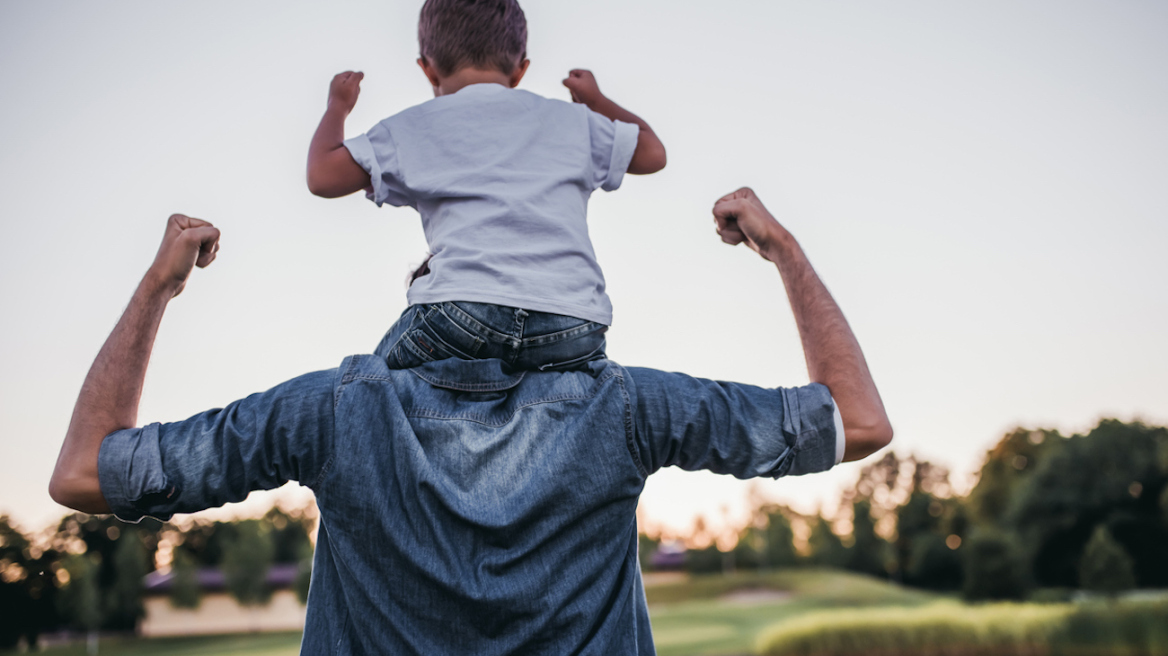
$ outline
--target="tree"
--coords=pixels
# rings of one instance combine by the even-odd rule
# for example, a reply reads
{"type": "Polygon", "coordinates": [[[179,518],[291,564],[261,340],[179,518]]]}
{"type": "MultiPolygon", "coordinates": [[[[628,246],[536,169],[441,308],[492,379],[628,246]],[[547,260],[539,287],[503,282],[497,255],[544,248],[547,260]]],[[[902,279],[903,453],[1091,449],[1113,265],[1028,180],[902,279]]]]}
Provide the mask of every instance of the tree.
{"type": "Polygon", "coordinates": [[[961,588],[963,580],[963,569],[960,557],[956,551],[950,547],[945,538],[936,533],[921,533],[914,538],[910,551],[910,556],[905,568],[905,581],[910,585],[931,590],[956,590],[961,588]]]}
{"type": "Polygon", "coordinates": [[[126,526],[121,532],[116,542],[113,558],[113,568],[115,579],[106,591],[106,622],[114,626],[135,629],[139,620],[146,614],[143,603],[143,579],[152,569],[149,562],[146,549],[135,526],[126,526]]]}
{"type": "Polygon", "coordinates": [[[1060,447],[1064,439],[1057,431],[1019,427],[1008,433],[986,454],[986,458],[979,472],[977,484],[969,494],[968,502],[975,520],[980,523],[1002,528],[1006,513],[1019,488],[1033,475],[1042,461],[1051,453],[1060,447]]]}
{"type": "Polygon", "coordinates": [[[262,517],[262,522],[268,526],[273,548],[273,563],[296,563],[300,561],[305,548],[311,551],[311,542],[309,537],[314,519],[308,518],[308,513],[302,510],[298,511],[287,512],[278,507],[273,507],[262,517]]]}
{"type": "Polygon", "coordinates": [[[830,523],[821,515],[817,515],[812,523],[808,541],[809,553],[808,562],[814,566],[833,568],[843,568],[847,562],[849,557],[849,552],[844,546],[840,536],[835,533],[830,523]]]}
{"type": "Polygon", "coordinates": [[[638,557],[640,566],[643,571],[651,571],[651,561],[653,556],[660,545],[660,539],[655,539],[644,533],[638,532],[638,557]]]}
{"type": "Polygon", "coordinates": [[[197,579],[198,567],[195,557],[181,545],[174,549],[172,567],[173,576],[170,594],[171,605],[177,608],[197,609],[201,602],[201,589],[197,579]]]}
{"type": "Polygon", "coordinates": [[[1063,440],[1058,448],[1044,455],[1035,472],[1017,490],[1004,519],[1005,529],[1016,534],[1028,548],[1026,556],[1037,582],[1046,586],[1073,587],[1077,584],[1083,551],[1098,524],[1106,524],[1114,537],[1133,559],[1137,585],[1149,587],[1168,587],[1168,559],[1163,558],[1164,545],[1168,543],[1168,525],[1157,502],[1161,490],[1168,486],[1168,474],[1159,464],[1168,440],[1168,429],[1106,419],[1088,433],[1063,440]]]}
{"type": "Polygon", "coordinates": [[[877,535],[874,521],[871,514],[871,505],[867,500],[854,502],[852,507],[853,521],[853,544],[849,551],[846,568],[850,570],[883,578],[887,577],[888,543],[877,535]]]}
{"type": "Polygon", "coordinates": [[[298,564],[298,569],[296,578],[294,584],[295,591],[298,599],[302,605],[306,604],[308,599],[311,585],[311,577],[313,565],[313,552],[311,547],[307,547],[302,553],[302,557],[298,564]]]}
{"type": "Polygon", "coordinates": [[[1132,560],[1120,544],[1115,540],[1106,526],[1102,524],[1096,527],[1084,551],[1079,570],[1081,588],[1105,593],[1112,596],[1121,591],[1135,587],[1135,579],[1132,560]]]}
{"type": "Polygon", "coordinates": [[[270,600],[272,591],[267,583],[267,575],[272,563],[274,549],[269,530],[258,520],[246,520],[236,523],[236,539],[227,545],[224,551],[222,567],[228,589],[241,604],[246,606],[265,604],[270,600]]]}
{"type": "Polygon", "coordinates": [[[1011,536],[993,529],[983,529],[972,534],[965,548],[963,595],[966,599],[972,601],[1010,599],[1020,600],[1024,598],[1028,589],[1027,569],[1022,555],[1015,541],[1011,536]]]}
{"type": "Polygon", "coordinates": [[[6,516],[0,514],[0,649],[16,646],[21,638],[25,638],[29,650],[36,647],[39,634],[59,622],[55,597],[57,591],[54,580],[59,555],[53,550],[44,550],[30,542],[6,516]]]}
{"type": "Polygon", "coordinates": [[[69,555],[61,562],[66,574],[66,583],[59,596],[58,601],[61,612],[75,626],[89,633],[88,648],[89,654],[97,654],[97,632],[105,620],[99,582],[101,565],[99,553],[69,555]]]}
{"type": "Polygon", "coordinates": [[[103,629],[123,631],[134,629],[142,614],[142,578],[153,569],[154,554],[157,549],[162,523],[148,517],[137,525],[128,525],[111,516],[91,516],[79,512],[63,517],[53,538],[54,549],[62,553],[85,553],[93,556],[98,568],[96,579],[97,593],[102,605],[103,629]]]}
{"type": "Polygon", "coordinates": [[[775,506],[767,513],[766,526],[762,529],[763,543],[763,566],[768,567],[781,568],[795,566],[798,562],[798,555],[794,546],[794,534],[788,512],[781,508],[775,506]]]}

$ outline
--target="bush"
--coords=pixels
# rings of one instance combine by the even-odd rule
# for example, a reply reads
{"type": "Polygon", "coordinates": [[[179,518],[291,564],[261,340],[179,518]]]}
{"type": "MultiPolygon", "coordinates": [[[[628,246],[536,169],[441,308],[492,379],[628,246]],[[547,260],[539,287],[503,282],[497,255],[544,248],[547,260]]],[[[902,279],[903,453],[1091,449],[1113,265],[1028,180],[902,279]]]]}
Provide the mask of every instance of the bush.
{"type": "Polygon", "coordinates": [[[950,602],[943,602],[922,608],[887,608],[851,611],[844,617],[839,610],[807,614],[769,629],[762,634],[758,645],[760,653],[776,655],[854,656],[900,656],[906,654],[1025,656],[1050,653],[1050,645],[1072,608],[1068,605],[1034,605],[1007,603],[972,607],[950,602]]]}
{"type": "Polygon", "coordinates": [[[1080,562],[1080,588],[1114,595],[1121,591],[1134,588],[1136,584],[1132,559],[1104,525],[1098,525],[1087,544],[1080,562]]]}
{"type": "Polygon", "coordinates": [[[1022,600],[1028,590],[1026,569],[1021,553],[1013,539],[1006,534],[988,531],[980,531],[973,534],[964,548],[965,554],[964,581],[963,593],[967,600],[1022,600]]]}
{"type": "Polygon", "coordinates": [[[1128,602],[1124,603],[1094,604],[1084,605],[1068,617],[1054,643],[1067,653],[1105,653],[1109,656],[1168,656],[1168,602],[1156,602],[1150,603],[1128,602]]]}
{"type": "Polygon", "coordinates": [[[1168,602],[1118,602],[1086,605],[1002,603],[976,606],[942,602],[920,608],[885,608],[844,611],[836,610],[806,614],[763,631],[757,646],[761,654],[792,656],[899,656],[919,653],[941,656],[1045,656],[1168,656],[1168,602]]]}

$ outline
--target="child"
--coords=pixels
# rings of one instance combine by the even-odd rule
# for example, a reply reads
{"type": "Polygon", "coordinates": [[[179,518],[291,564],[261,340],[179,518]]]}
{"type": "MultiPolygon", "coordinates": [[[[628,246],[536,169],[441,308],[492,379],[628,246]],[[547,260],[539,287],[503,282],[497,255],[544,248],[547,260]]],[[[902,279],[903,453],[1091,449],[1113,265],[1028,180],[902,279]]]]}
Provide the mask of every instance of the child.
{"type": "Polygon", "coordinates": [[[426,0],[419,19],[420,66],[433,87],[435,98],[384,120],[363,135],[343,141],[344,121],[356,102],[363,73],[342,72],[331,81],[328,108],[311,142],[308,164],[308,187],[317,196],[334,198],[365,189],[372,202],[417,208],[432,255],[425,275],[417,277],[407,293],[410,305],[376,350],[395,369],[451,357],[466,359],[498,358],[519,369],[564,369],[604,356],[604,333],[611,322],[611,303],[587,233],[586,206],[593,189],[618,189],[625,173],[650,174],[665,167],[665,148],[646,123],[602,95],[590,71],[572,70],[564,83],[576,104],[547,99],[516,88],[527,69],[525,17],[516,0],[426,0]]]}

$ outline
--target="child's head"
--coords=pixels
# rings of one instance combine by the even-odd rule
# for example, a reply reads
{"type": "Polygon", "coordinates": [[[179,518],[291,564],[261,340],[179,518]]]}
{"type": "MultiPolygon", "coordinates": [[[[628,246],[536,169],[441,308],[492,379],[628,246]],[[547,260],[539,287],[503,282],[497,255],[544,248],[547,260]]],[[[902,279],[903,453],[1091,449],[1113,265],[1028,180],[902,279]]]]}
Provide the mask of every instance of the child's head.
{"type": "Polygon", "coordinates": [[[421,56],[428,61],[441,76],[448,76],[464,68],[495,70],[509,76],[525,61],[527,32],[524,13],[516,0],[426,0],[419,19],[418,33],[421,56]]]}

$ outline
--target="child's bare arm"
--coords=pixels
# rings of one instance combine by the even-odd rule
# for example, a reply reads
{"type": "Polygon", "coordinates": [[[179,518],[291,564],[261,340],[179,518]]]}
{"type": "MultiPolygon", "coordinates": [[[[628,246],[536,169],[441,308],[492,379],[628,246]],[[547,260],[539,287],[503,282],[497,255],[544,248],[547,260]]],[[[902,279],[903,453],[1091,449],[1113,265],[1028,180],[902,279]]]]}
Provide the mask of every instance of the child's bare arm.
{"type": "Polygon", "coordinates": [[[590,109],[610,119],[635,124],[640,127],[638,142],[627,172],[631,174],[650,174],[662,170],[666,164],[666,154],[664,146],[652,129],[644,120],[621,107],[601,93],[594,77],[590,71],[575,68],[563,82],[570,92],[573,101],[584,104],[590,109]]]}
{"type": "Polygon", "coordinates": [[[344,122],[357,100],[363,73],[344,72],[335,76],[330,85],[328,107],[310,143],[307,170],[307,182],[310,192],[318,196],[329,198],[341,197],[366,188],[371,184],[369,174],[355,162],[344,144],[344,122]]]}

